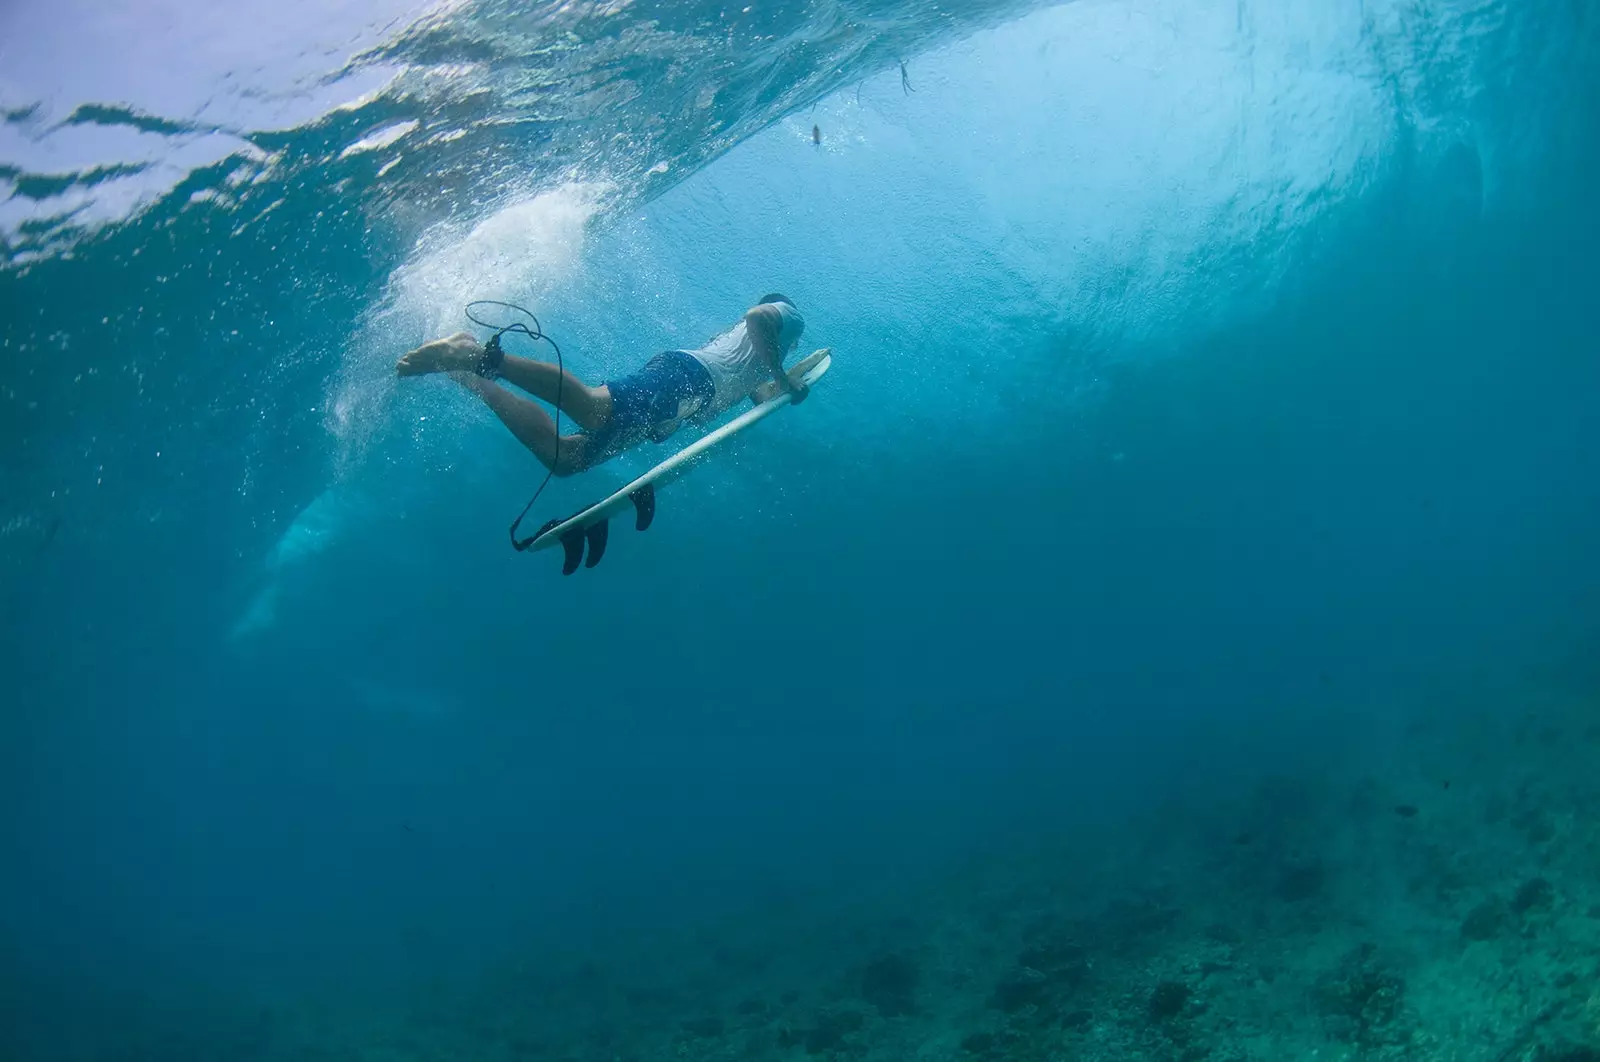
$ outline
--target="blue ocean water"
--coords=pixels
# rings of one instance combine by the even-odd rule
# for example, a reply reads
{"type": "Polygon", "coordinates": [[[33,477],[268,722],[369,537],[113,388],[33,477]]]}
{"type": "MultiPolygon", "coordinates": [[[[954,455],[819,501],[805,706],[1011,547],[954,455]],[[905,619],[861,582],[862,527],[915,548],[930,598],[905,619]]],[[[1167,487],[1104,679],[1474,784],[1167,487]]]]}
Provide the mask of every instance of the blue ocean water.
{"type": "MultiPolygon", "coordinates": [[[[1311,1058],[1593,1059],[1600,1050],[1600,781],[1599,367],[1592,331],[1600,29],[1588,4],[1477,0],[987,3],[262,5],[215,13],[168,0],[140,8],[20,3],[0,12],[0,682],[0,1059],[1311,1058]],[[552,554],[514,554],[504,532],[543,471],[482,407],[444,379],[396,380],[399,353],[458,327],[472,298],[530,305],[580,377],[614,378],[661,349],[699,345],[770,289],[790,294],[836,365],[804,406],[775,415],[666,492],[648,533],[616,525],[604,564],[564,579],[552,554]]],[[[547,489],[532,522],[572,512],[671,451],[656,446],[547,489]]]]}

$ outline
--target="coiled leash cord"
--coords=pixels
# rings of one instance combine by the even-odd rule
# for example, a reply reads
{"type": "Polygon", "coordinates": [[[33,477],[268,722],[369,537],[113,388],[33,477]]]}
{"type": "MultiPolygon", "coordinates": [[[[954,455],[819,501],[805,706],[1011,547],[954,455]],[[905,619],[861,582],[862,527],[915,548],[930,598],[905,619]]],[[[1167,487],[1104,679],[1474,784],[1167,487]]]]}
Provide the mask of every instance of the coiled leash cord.
{"type": "Polygon", "coordinates": [[[484,345],[486,357],[482,374],[492,379],[498,377],[504,354],[500,339],[507,333],[521,334],[532,340],[548,342],[555,354],[558,370],[558,378],[555,406],[555,448],[552,466],[529,501],[510,526],[509,535],[512,546],[518,553],[527,550],[538,536],[534,534],[519,540],[518,531],[520,524],[540,497],[554,475],[554,468],[559,467],[561,439],[561,408],[565,375],[562,354],[558,344],[543,332],[537,317],[530,311],[519,305],[496,300],[476,300],[467,304],[466,315],[474,324],[494,330],[494,334],[484,345]],[[473,311],[478,306],[494,306],[517,312],[527,317],[531,324],[518,321],[499,327],[479,318],[473,311]]]}

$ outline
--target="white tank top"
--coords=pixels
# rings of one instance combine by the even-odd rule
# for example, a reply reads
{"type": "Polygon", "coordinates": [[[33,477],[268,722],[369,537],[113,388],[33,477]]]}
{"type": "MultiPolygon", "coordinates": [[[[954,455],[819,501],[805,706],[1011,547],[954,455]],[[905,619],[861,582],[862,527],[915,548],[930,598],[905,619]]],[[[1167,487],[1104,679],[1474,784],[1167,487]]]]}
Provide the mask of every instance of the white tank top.
{"type": "MultiPolygon", "coordinates": [[[[757,387],[773,378],[770,368],[763,359],[756,355],[742,318],[737,325],[721,334],[699,349],[686,351],[705,367],[715,386],[715,394],[704,413],[715,414],[727,409],[746,397],[757,387]]],[[[785,358],[803,333],[805,325],[803,317],[789,303],[772,303],[780,313],[779,348],[785,358]]]]}

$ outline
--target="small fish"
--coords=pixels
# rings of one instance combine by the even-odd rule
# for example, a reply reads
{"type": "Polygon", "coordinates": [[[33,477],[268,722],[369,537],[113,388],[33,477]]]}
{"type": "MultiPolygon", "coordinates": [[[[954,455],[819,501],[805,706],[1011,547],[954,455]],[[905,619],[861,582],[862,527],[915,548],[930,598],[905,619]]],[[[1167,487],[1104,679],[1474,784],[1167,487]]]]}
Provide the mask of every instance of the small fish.
{"type": "Polygon", "coordinates": [[[1419,809],[1413,805],[1402,804],[1394,807],[1394,812],[1400,817],[1409,819],[1415,817],[1418,813],[1419,809]]]}
{"type": "Polygon", "coordinates": [[[1450,789],[1451,783],[1451,779],[1444,779],[1442,782],[1442,788],[1446,790],[1450,789]]]}
{"type": "Polygon", "coordinates": [[[1244,846],[1251,844],[1254,839],[1254,835],[1249,832],[1240,832],[1234,839],[1234,845],[1244,846]]]}
{"type": "Polygon", "coordinates": [[[402,823],[402,828],[405,832],[410,833],[415,833],[414,828],[408,823],[402,823]]]}
{"type": "Polygon", "coordinates": [[[820,125],[814,124],[812,133],[813,143],[817,145],[821,145],[821,140],[820,125]]]}

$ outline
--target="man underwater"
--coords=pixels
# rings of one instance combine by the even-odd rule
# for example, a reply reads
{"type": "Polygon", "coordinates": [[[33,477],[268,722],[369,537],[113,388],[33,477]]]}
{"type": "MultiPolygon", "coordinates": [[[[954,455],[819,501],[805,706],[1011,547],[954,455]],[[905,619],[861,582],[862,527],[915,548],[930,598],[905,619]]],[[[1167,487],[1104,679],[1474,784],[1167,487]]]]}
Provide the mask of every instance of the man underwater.
{"type": "Polygon", "coordinates": [[[399,358],[396,374],[411,377],[444,371],[481,399],[509,430],[556,476],[565,477],[594,467],[645,441],[663,442],[687,419],[713,417],[747,397],[760,404],[787,390],[795,404],[805,399],[809,389],[783,371],[783,361],[794,349],[806,326],[792,300],[773,292],[745,313],[742,320],[697,350],[670,350],[657,355],[636,372],[593,387],[555,365],[502,352],[465,332],[428,342],[399,358]],[[502,379],[567,413],[582,432],[558,437],[556,423],[538,403],[499,385],[502,379]]]}

